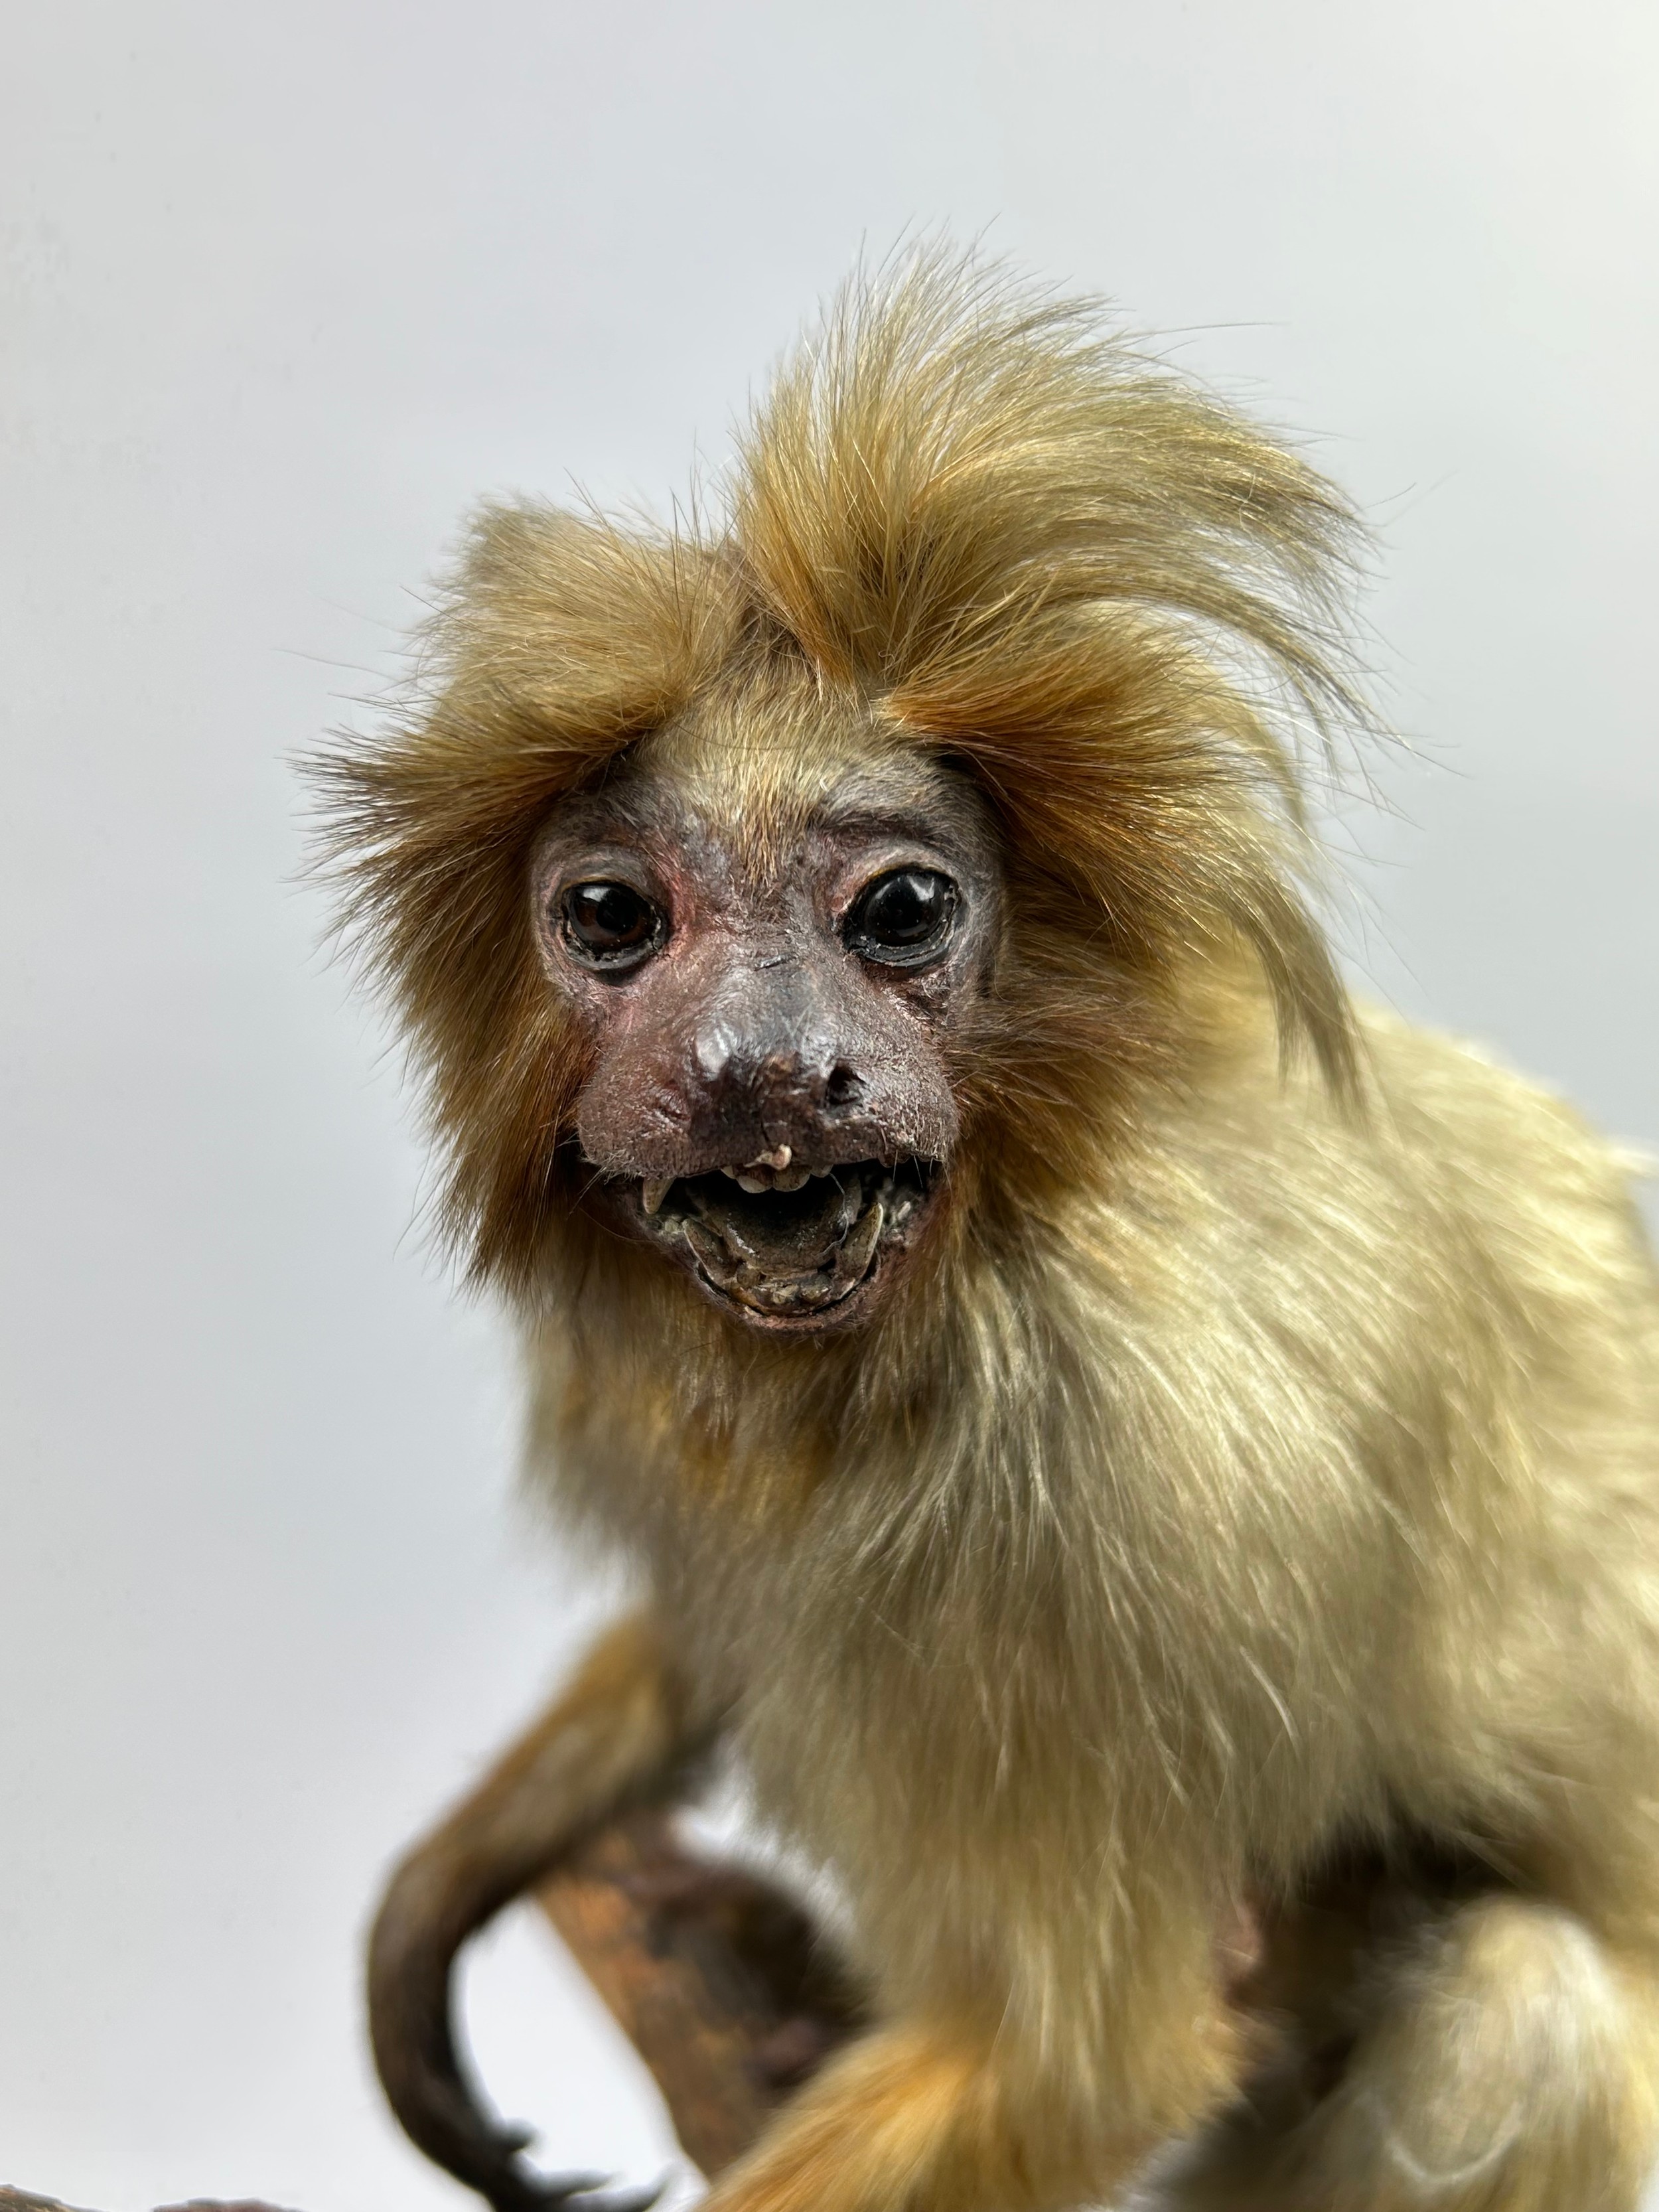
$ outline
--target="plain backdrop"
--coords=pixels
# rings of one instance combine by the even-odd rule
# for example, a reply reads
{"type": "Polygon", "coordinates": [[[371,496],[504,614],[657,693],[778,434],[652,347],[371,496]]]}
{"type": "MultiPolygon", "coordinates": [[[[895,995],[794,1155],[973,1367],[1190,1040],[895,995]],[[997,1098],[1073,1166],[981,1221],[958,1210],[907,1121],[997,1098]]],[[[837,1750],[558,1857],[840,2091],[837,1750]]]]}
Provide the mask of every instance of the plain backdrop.
{"type": "MultiPolygon", "coordinates": [[[[1526,1065],[1630,1139],[1659,1141],[1659,763],[1655,732],[1659,18],[1646,0],[328,0],[232,8],[203,0],[12,0],[0,73],[0,631],[3,1459],[0,1480],[0,2177],[116,2212],[211,2192],[337,2212],[419,2212],[463,2200],[404,2145],[380,2107],[362,2049],[357,1948],[386,1862],[537,1701],[605,1600],[514,1498],[514,1379],[491,1316],[460,1302],[418,1227],[422,1167],[396,1050],[321,951],[322,903],[303,884],[293,754],[367,708],[469,501],[509,489],[665,504],[697,460],[712,471],[764,368],[859,253],[941,225],[1062,283],[1106,292],[1196,373],[1299,432],[1377,526],[1372,655],[1387,711],[1416,749],[1385,770],[1393,812],[1344,822],[1364,893],[1355,957],[1374,989],[1526,1065]]],[[[468,1976],[476,2045],[499,2102],[543,2124],[552,2158],[648,2179],[672,2154],[649,2086],[550,1942],[525,1918],[491,1937],[468,1976]]]]}

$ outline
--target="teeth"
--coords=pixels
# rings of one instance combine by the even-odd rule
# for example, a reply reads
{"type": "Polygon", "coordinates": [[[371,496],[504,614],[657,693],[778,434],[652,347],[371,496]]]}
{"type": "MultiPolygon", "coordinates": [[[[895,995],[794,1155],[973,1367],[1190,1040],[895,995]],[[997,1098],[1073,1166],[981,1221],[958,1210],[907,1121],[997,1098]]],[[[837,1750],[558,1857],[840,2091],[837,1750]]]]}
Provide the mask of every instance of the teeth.
{"type": "Polygon", "coordinates": [[[755,1159],[744,1164],[750,1166],[766,1166],[780,1171],[789,1169],[793,1155],[791,1146],[781,1145],[773,1150],[758,1154],[755,1159]]]}
{"type": "Polygon", "coordinates": [[[722,1243],[699,1223],[689,1220],[682,1224],[682,1233],[688,1246],[708,1271],[717,1277],[724,1277],[730,1271],[730,1260],[722,1243]]]}
{"type": "Polygon", "coordinates": [[[673,1177],[645,1180],[642,1193],[644,1212],[648,1216],[655,1215],[659,1210],[672,1186],[673,1177]]]}
{"type": "Polygon", "coordinates": [[[809,1171],[802,1167],[787,1171],[778,1171],[773,1187],[780,1192],[791,1193],[804,1188],[809,1179],[809,1171]]]}
{"type": "Polygon", "coordinates": [[[861,1275],[869,1264],[884,1225],[884,1212],[881,1200],[876,1199],[872,1204],[843,1246],[843,1255],[848,1270],[861,1275]]]}
{"type": "Polygon", "coordinates": [[[828,1167],[815,1167],[809,1170],[810,1175],[812,1179],[823,1179],[829,1177],[834,1170],[828,1167]]]}
{"type": "Polygon", "coordinates": [[[736,1181],[739,1179],[739,1173],[737,1169],[728,1166],[722,1166],[720,1171],[729,1179],[736,1181]]]}
{"type": "Polygon", "coordinates": [[[744,1172],[737,1172],[735,1179],[744,1192],[753,1194],[761,1193],[771,1188],[769,1182],[762,1178],[754,1176],[744,1172]]]}

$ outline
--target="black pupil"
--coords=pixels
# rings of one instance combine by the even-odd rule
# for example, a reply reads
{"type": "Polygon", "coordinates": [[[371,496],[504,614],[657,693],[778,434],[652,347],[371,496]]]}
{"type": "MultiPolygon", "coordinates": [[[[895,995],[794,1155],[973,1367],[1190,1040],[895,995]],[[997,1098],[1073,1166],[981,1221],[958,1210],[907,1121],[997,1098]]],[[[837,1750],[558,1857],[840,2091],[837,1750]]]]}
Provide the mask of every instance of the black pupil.
{"type": "Polygon", "coordinates": [[[653,932],[655,913],[648,902],[630,886],[617,883],[597,883],[577,886],[566,897],[566,913],[571,932],[587,950],[602,952],[633,950],[648,942],[653,932]]]}
{"type": "Polygon", "coordinates": [[[872,943],[893,947],[910,947],[927,942],[937,933],[945,915],[949,888],[945,878],[930,872],[904,870],[884,877],[870,888],[860,904],[856,918],[859,934],[872,943]]]}

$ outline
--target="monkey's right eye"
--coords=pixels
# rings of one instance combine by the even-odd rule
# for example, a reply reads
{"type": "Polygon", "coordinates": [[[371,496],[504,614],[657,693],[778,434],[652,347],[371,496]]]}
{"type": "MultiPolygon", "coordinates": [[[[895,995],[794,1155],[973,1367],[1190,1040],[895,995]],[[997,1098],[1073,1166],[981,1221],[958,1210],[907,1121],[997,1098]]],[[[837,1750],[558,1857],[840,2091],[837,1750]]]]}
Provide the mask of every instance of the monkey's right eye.
{"type": "Polygon", "coordinates": [[[633,967],[659,948],[666,937],[666,918],[656,904],[629,884],[607,881],[580,884],[565,890],[559,902],[562,932],[567,947],[582,963],[607,970],[633,967]]]}

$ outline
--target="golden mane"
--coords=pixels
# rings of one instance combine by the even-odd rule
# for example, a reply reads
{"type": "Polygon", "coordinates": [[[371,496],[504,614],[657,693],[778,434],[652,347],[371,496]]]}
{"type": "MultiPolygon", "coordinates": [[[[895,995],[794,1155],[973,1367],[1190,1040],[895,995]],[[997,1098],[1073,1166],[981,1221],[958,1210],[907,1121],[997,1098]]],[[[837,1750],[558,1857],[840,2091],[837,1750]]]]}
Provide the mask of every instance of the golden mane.
{"type": "Polygon", "coordinates": [[[1302,732],[1321,741],[1364,712],[1349,678],[1340,610],[1356,524],[1346,503],[1307,465],[1221,403],[1124,343],[1089,303],[1056,301],[971,258],[927,249],[875,279],[856,278],[778,376],[748,428],[724,495],[708,512],[659,529],[525,502],[483,509],[424,634],[405,708],[378,738],[347,741],[317,765],[345,925],[391,988],[431,1087],[432,1121],[448,1165],[443,1218],[477,1271],[522,1289],[579,1188],[566,1139],[584,1062],[542,979],[524,917],[528,851],[550,809],[709,690],[785,657],[895,733],[970,770],[1006,828],[1012,921],[1009,975],[964,1089],[999,1102],[1006,1138],[1036,1159],[1092,1142],[1108,1103],[1166,1052],[1170,994],[1195,967],[1248,948],[1267,983],[1286,1054],[1305,1042],[1337,1091],[1356,1081],[1349,1006],[1304,890],[1311,864],[1296,759],[1302,732]]]}

